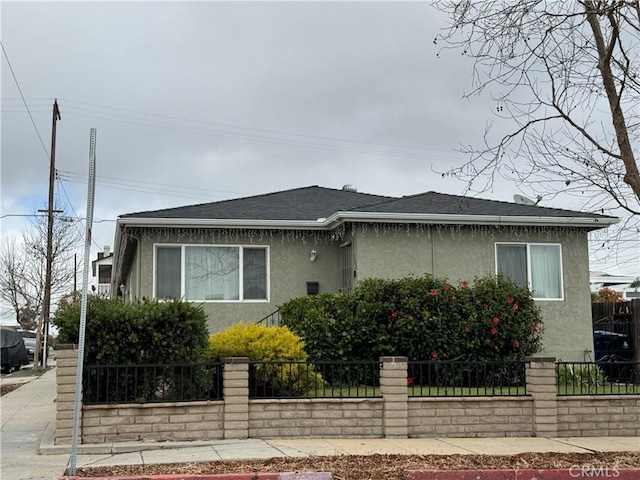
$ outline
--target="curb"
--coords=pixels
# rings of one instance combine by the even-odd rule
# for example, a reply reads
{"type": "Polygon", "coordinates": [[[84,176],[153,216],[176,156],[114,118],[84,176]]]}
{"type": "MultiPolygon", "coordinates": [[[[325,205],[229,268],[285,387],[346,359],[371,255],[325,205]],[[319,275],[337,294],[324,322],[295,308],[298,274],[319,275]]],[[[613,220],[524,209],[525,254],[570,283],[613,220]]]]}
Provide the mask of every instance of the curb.
{"type": "Polygon", "coordinates": [[[562,469],[548,469],[544,470],[528,469],[515,469],[511,470],[505,469],[467,470],[413,470],[405,471],[404,480],[411,480],[572,480],[588,478],[611,478],[617,480],[640,480],[640,468],[597,467],[585,465],[562,469]]]}
{"type": "Polygon", "coordinates": [[[306,472],[302,473],[292,472],[285,472],[283,473],[256,473],[238,474],[234,473],[226,474],[185,474],[129,476],[89,477],[65,476],[58,480],[333,480],[333,475],[328,472],[306,472]]]}

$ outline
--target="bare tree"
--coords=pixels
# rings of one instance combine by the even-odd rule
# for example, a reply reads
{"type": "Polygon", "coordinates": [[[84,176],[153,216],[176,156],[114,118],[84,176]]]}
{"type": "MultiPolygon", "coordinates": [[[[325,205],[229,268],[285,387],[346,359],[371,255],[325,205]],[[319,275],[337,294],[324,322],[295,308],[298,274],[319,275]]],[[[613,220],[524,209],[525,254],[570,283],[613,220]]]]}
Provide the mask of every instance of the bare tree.
{"type": "Polygon", "coordinates": [[[471,95],[486,93],[492,95],[499,123],[510,123],[509,133],[495,136],[490,124],[485,130],[483,147],[462,147],[470,159],[463,165],[442,173],[467,181],[468,190],[479,192],[489,190],[498,176],[513,180],[530,194],[551,198],[562,192],[580,196],[583,208],[606,213],[618,211],[637,222],[640,211],[640,177],[636,155],[640,125],[640,10],[639,0],[586,0],[564,1],[521,0],[455,1],[435,0],[435,7],[449,15],[451,22],[445,32],[433,41],[441,47],[438,56],[453,49],[474,60],[471,95]]]}
{"type": "MultiPolygon", "coordinates": [[[[17,321],[26,329],[33,328],[36,320],[41,316],[42,312],[45,278],[47,235],[47,219],[43,216],[34,216],[35,219],[24,232],[19,242],[16,238],[5,239],[0,246],[0,298],[9,303],[15,312],[17,321]]],[[[73,259],[74,252],[80,239],[79,230],[65,217],[57,217],[54,222],[52,249],[52,282],[51,287],[52,299],[70,291],[76,272],[73,259]]]]}

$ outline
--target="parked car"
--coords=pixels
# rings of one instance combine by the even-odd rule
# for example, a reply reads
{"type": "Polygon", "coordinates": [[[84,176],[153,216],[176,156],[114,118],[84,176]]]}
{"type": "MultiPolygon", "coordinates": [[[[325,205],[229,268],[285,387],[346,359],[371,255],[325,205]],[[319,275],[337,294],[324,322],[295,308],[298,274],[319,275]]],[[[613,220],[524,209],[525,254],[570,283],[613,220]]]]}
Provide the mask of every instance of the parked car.
{"type": "Polygon", "coordinates": [[[17,332],[22,336],[28,355],[30,361],[33,361],[35,354],[36,344],[37,332],[28,330],[18,329],[17,328],[17,332]]]}
{"type": "Polygon", "coordinates": [[[0,366],[2,373],[9,373],[13,370],[19,370],[22,365],[27,365],[29,361],[27,350],[24,343],[22,335],[12,328],[4,326],[0,328],[0,366]]]}

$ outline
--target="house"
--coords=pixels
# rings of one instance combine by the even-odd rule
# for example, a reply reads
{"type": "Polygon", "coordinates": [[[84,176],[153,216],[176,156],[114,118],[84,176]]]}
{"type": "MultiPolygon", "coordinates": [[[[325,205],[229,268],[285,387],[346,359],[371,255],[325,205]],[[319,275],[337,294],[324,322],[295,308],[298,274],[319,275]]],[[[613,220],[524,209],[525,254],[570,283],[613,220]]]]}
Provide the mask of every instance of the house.
{"type": "Polygon", "coordinates": [[[111,251],[110,246],[105,246],[103,252],[98,252],[96,260],[92,261],[92,278],[90,287],[90,291],[94,294],[102,295],[107,297],[111,295],[111,282],[112,270],[113,254],[111,251]]]}
{"type": "Polygon", "coordinates": [[[607,287],[613,290],[621,293],[624,300],[631,300],[635,298],[640,298],[640,289],[637,285],[637,282],[640,282],[640,277],[633,276],[613,275],[603,272],[599,272],[590,272],[590,284],[592,293],[596,293],[602,288],[607,287]]]}
{"type": "Polygon", "coordinates": [[[618,218],[588,213],[429,192],[399,198],[358,192],[348,184],[342,190],[313,186],[230,200],[121,215],[116,226],[114,285],[123,285],[131,299],[180,297],[204,305],[210,331],[218,331],[240,321],[257,321],[274,312],[283,303],[292,298],[313,293],[348,291],[359,281],[368,277],[397,278],[427,274],[458,281],[502,272],[532,288],[545,320],[544,353],[568,360],[582,360],[592,348],[587,232],[616,223],[618,218]]]}

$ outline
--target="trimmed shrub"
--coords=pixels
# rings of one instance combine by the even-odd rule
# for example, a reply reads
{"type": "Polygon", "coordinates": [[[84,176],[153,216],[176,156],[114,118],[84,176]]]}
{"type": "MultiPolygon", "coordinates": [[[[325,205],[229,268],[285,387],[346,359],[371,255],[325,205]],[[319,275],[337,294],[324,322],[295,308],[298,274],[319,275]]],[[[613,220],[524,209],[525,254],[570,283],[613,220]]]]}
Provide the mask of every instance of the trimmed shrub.
{"type": "Polygon", "coordinates": [[[248,324],[240,323],[222,332],[212,334],[209,338],[207,356],[213,360],[219,360],[225,357],[248,357],[250,361],[257,362],[255,369],[251,371],[250,388],[252,396],[262,396],[269,393],[275,396],[294,396],[306,393],[309,389],[318,387],[322,385],[322,379],[311,366],[294,362],[304,362],[307,358],[303,341],[286,327],[266,326],[254,323],[248,324]],[[289,361],[293,363],[277,363],[289,361]]]}
{"type": "MultiPolygon", "coordinates": [[[[154,364],[203,362],[207,341],[206,315],[200,306],[177,300],[161,302],[147,300],[135,303],[126,303],[116,299],[107,299],[96,296],[89,296],[87,303],[85,341],[85,361],[89,364],[154,364]]],[[[65,298],[60,303],[52,322],[59,330],[58,343],[78,343],[80,311],[81,307],[79,294],[65,298]]]]}
{"type": "Polygon", "coordinates": [[[541,315],[528,289],[520,286],[503,276],[476,278],[471,286],[466,280],[455,285],[444,279],[427,276],[416,278],[412,277],[397,280],[365,279],[349,294],[328,294],[293,299],[280,307],[283,324],[304,339],[307,351],[311,359],[369,360],[384,355],[402,355],[414,360],[437,360],[458,359],[481,360],[519,360],[539,350],[541,337],[541,315]]]}
{"type": "MultiPolygon", "coordinates": [[[[125,303],[118,299],[108,299],[91,295],[87,300],[85,343],[85,364],[90,365],[153,365],[198,364],[205,361],[205,353],[207,342],[206,315],[201,307],[177,300],[165,302],[147,301],[136,303],[125,303]]],[[[136,376],[134,368],[122,368],[117,375],[108,376],[97,370],[91,376],[86,378],[85,395],[89,399],[97,392],[108,392],[111,401],[120,401],[125,398],[134,398],[141,402],[156,400],[167,401],[201,395],[217,384],[206,365],[192,365],[188,367],[146,370],[144,375],[136,376]]],[[[75,294],[67,297],[60,302],[52,323],[59,329],[59,343],[79,343],[80,295],[75,294]]]]}

